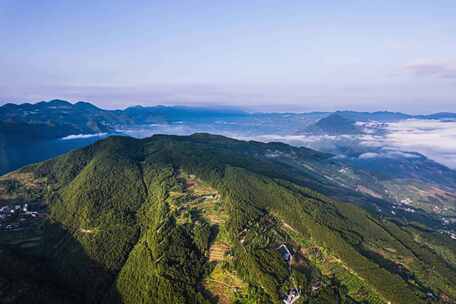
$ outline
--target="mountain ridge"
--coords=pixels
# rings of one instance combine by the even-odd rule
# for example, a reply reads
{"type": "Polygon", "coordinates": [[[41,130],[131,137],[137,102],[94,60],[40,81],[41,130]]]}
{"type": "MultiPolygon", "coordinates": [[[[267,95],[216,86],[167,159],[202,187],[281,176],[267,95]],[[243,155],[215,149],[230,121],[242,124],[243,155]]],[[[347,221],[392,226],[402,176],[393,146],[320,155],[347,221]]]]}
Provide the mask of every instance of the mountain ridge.
{"type": "Polygon", "coordinates": [[[363,121],[372,120],[377,120],[387,122],[391,122],[403,119],[415,118],[428,119],[451,118],[456,117],[456,113],[452,112],[442,112],[426,114],[410,114],[401,112],[385,111],[374,111],[370,112],[346,110],[339,110],[332,112],[319,111],[315,112],[247,112],[242,110],[242,108],[218,106],[214,107],[200,106],[182,106],[178,105],[174,106],[162,105],[147,106],[141,105],[133,105],[123,109],[107,110],[99,107],[92,103],[85,101],[77,101],[73,103],[65,100],[55,99],[48,101],[43,101],[35,103],[5,103],[0,106],[0,111],[7,109],[18,108],[23,107],[32,108],[37,105],[58,106],[74,106],[79,104],[83,104],[89,106],[105,111],[118,112],[135,109],[152,110],[170,110],[174,109],[179,110],[189,110],[216,111],[231,114],[247,115],[248,114],[284,114],[296,115],[305,114],[318,114],[325,115],[336,114],[355,121],[358,119],[363,121]]]}

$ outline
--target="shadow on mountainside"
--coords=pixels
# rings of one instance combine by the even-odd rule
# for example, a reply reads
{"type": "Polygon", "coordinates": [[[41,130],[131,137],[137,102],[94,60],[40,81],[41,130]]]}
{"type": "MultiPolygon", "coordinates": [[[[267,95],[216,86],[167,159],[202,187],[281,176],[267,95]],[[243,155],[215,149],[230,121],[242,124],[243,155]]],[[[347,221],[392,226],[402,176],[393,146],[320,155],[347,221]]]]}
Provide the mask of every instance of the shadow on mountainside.
{"type": "Polygon", "coordinates": [[[108,303],[121,303],[120,296],[114,286],[115,273],[108,271],[101,265],[89,257],[79,242],[59,224],[46,224],[48,231],[52,231],[52,238],[43,240],[41,254],[31,254],[18,248],[0,248],[0,303],[8,303],[15,304],[30,303],[45,304],[102,303],[105,298],[109,298],[108,303]]]}

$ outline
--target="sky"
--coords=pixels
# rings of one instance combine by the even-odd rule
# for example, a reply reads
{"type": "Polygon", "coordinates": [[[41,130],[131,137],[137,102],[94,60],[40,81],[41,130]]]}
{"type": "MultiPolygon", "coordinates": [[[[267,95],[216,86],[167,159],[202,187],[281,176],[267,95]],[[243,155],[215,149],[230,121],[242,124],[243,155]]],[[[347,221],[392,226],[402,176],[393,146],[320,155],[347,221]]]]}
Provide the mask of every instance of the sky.
{"type": "Polygon", "coordinates": [[[30,102],[59,98],[72,101],[85,100],[106,108],[121,108],[136,104],[231,105],[259,111],[326,111],[346,109],[366,111],[385,110],[421,113],[456,111],[456,0],[386,0],[256,1],[140,1],[93,0],[89,1],[0,0],[0,104],[8,102],[30,102]]]}

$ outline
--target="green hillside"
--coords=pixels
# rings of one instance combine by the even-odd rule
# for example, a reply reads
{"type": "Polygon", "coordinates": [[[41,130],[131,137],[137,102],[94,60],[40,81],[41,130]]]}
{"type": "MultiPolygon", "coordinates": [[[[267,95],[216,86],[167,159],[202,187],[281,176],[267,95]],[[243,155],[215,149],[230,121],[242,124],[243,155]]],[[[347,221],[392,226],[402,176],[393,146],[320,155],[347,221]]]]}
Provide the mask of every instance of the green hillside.
{"type": "Polygon", "coordinates": [[[20,220],[21,216],[7,218],[12,223],[17,220],[20,229],[0,230],[0,298],[3,303],[283,303],[283,299],[294,290],[300,296],[294,303],[441,303],[456,299],[456,244],[432,221],[416,218],[393,218],[377,214],[373,206],[382,205],[382,201],[341,188],[316,172],[272,158],[270,153],[293,155],[296,162],[311,162],[315,165],[331,156],[311,150],[274,143],[244,142],[205,133],[186,137],[157,135],[143,140],[121,137],[112,137],[49,161],[30,166],[0,178],[0,207],[26,202],[39,209],[40,218],[20,220]],[[291,254],[291,259],[286,259],[285,246],[291,254]]]}

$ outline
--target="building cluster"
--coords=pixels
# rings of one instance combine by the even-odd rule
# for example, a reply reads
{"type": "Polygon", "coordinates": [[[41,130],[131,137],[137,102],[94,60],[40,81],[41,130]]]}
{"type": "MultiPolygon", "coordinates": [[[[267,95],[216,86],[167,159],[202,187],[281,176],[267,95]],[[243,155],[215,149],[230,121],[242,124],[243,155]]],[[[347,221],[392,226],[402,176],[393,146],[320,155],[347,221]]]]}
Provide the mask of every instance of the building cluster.
{"type": "Polygon", "coordinates": [[[456,240],[456,233],[451,231],[444,231],[444,233],[446,233],[451,239],[456,240]]]}
{"type": "Polygon", "coordinates": [[[296,302],[300,297],[301,293],[300,289],[294,288],[290,290],[289,291],[288,293],[283,300],[283,303],[286,304],[292,304],[296,302]]]}
{"type": "Polygon", "coordinates": [[[450,218],[442,217],[441,220],[443,225],[447,226],[448,225],[456,224],[456,218],[450,218]]]}
{"type": "MultiPolygon", "coordinates": [[[[392,208],[394,209],[403,211],[411,213],[415,213],[416,211],[417,210],[413,207],[411,207],[407,204],[401,203],[403,204],[393,204],[392,208]]],[[[393,212],[392,210],[391,213],[395,214],[394,210],[393,212]]]]}
{"type": "Polygon", "coordinates": [[[277,249],[281,255],[284,261],[289,265],[291,265],[293,255],[292,254],[288,248],[285,244],[281,244],[277,249]]]}
{"type": "Polygon", "coordinates": [[[6,231],[20,229],[23,224],[24,226],[27,221],[28,223],[28,219],[39,218],[43,215],[37,211],[30,210],[30,206],[26,203],[23,204],[18,204],[8,205],[0,207],[0,230],[6,231]]]}

